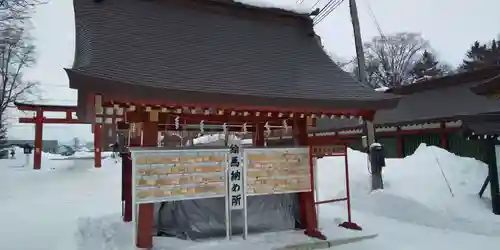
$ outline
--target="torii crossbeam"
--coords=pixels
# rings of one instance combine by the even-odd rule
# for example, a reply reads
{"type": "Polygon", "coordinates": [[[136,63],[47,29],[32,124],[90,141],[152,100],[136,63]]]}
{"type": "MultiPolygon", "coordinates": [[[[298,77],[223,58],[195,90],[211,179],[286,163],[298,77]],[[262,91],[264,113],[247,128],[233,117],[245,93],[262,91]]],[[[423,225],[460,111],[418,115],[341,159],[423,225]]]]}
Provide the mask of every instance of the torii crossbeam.
{"type": "MultiPolygon", "coordinates": [[[[87,122],[73,117],[73,113],[77,112],[77,106],[63,105],[32,104],[16,102],[15,105],[19,111],[31,111],[35,112],[35,116],[31,117],[23,117],[19,118],[19,123],[30,123],[35,124],[34,164],[33,168],[37,170],[41,168],[42,143],[43,133],[43,124],[90,124],[87,122]],[[48,118],[44,116],[44,112],[54,112],[65,113],[65,118],[48,118]]],[[[101,136],[102,124],[94,124],[92,129],[94,136],[94,166],[97,168],[101,167],[101,152],[102,148],[101,143],[101,136]]]]}

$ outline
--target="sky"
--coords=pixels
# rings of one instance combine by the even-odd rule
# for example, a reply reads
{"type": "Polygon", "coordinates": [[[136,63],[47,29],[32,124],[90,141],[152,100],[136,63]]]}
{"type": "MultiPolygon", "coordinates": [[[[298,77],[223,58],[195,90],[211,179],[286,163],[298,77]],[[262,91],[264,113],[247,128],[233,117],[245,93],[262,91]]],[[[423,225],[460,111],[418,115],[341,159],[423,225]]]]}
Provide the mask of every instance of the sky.
{"type": "MultiPolygon", "coordinates": [[[[471,44],[477,40],[484,42],[500,36],[500,0],[477,0],[473,1],[457,0],[357,0],[360,24],[363,41],[369,41],[372,37],[380,35],[373,19],[374,15],[384,35],[399,32],[418,32],[429,42],[439,59],[455,66],[460,63],[471,44]],[[373,15],[370,14],[370,7],[373,15]]],[[[37,7],[32,19],[33,28],[32,32],[37,48],[37,66],[26,71],[25,77],[35,80],[40,81],[40,94],[34,102],[54,104],[76,104],[76,91],[69,89],[67,77],[62,68],[71,66],[73,62],[75,38],[74,29],[74,17],[71,0],[49,0],[49,2],[37,7]]],[[[315,28],[316,32],[320,35],[326,50],[341,59],[350,60],[355,54],[352,26],[349,11],[348,0],[346,0],[315,28]]],[[[92,140],[90,125],[44,125],[44,139],[54,139],[68,141],[75,136],[85,140],[92,140]]],[[[34,139],[33,125],[16,123],[16,119],[12,119],[8,134],[11,139],[34,139]]],[[[241,2],[272,2],[272,5],[287,8],[296,4],[297,0],[237,0],[241,2]]],[[[311,7],[318,0],[303,0],[301,9],[311,7]]],[[[26,116],[31,115],[12,111],[13,117],[26,116]]],[[[318,7],[323,6],[329,0],[320,0],[318,7]]]]}

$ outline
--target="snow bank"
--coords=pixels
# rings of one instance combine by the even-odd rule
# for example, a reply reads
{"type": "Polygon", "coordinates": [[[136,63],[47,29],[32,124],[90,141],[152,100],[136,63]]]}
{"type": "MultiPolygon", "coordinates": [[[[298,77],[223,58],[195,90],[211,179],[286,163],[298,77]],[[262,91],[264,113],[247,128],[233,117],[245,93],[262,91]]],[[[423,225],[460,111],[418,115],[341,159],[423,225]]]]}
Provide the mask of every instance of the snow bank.
{"type": "MultiPolygon", "coordinates": [[[[439,205],[453,198],[468,197],[477,193],[487,175],[487,165],[480,161],[470,158],[460,157],[438,147],[421,144],[413,154],[403,159],[386,159],[387,166],[383,170],[385,192],[390,192],[400,196],[404,196],[428,205],[439,205]]],[[[319,184],[323,193],[321,198],[335,197],[345,195],[344,164],[342,157],[326,157],[318,161],[319,168],[319,184]]],[[[348,149],[350,178],[354,193],[370,193],[368,161],[365,153],[348,149]]]]}
{"type": "MultiPolygon", "coordinates": [[[[60,155],[58,154],[54,154],[48,155],[48,158],[52,160],[56,160],[73,159],[94,159],[94,152],[76,151],[73,155],[67,156],[60,155]]],[[[101,152],[101,158],[106,158],[111,157],[111,156],[113,152],[110,152],[105,151],[101,152]]]]}
{"type": "Polygon", "coordinates": [[[121,214],[113,214],[97,217],[99,218],[90,217],[86,217],[78,219],[78,228],[75,235],[78,247],[78,249],[109,250],[135,250],[134,244],[133,225],[132,223],[123,223],[121,216],[121,214]]]}
{"type": "MultiPolygon", "coordinates": [[[[370,192],[370,182],[366,154],[349,149],[348,154],[353,213],[354,221],[360,223],[366,231],[375,230],[381,234],[375,239],[338,248],[364,250],[371,249],[469,249],[480,244],[494,246],[500,244],[500,218],[492,215],[490,205],[478,198],[476,194],[487,174],[487,165],[473,159],[460,157],[439,148],[422,144],[414,154],[403,159],[388,159],[384,174],[385,187],[384,191],[370,192]]],[[[121,205],[120,198],[121,167],[111,159],[103,159],[103,169],[93,169],[91,159],[57,161],[44,154],[44,164],[55,171],[34,171],[30,169],[19,171],[10,167],[17,161],[22,161],[23,157],[13,160],[0,160],[0,188],[7,192],[0,192],[0,221],[0,237],[3,249],[38,249],[42,246],[50,246],[54,250],[133,250],[132,224],[122,223],[120,216],[121,205]],[[84,165],[73,168],[56,167],[65,162],[79,162],[84,165]]],[[[155,247],[159,250],[182,249],[241,249],[269,249],[298,241],[308,240],[300,230],[292,233],[275,233],[260,235],[253,235],[246,242],[237,237],[230,241],[189,242],[176,239],[163,238],[166,247],[155,247]]],[[[340,157],[327,157],[317,161],[319,191],[321,200],[345,196],[344,159],[340,157]]],[[[320,205],[320,223],[322,232],[329,233],[329,226],[342,231],[335,231],[330,239],[353,232],[337,228],[336,223],[345,220],[345,210],[341,203],[320,205]]]]}
{"type": "MultiPolygon", "coordinates": [[[[500,234],[500,225],[487,224],[491,220],[500,222],[500,218],[496,217],[492,214],[489,202],[479,198],[477,194],[487,175],[487,165],[472,158],[460,157],[437,147],[421,144],[413,154],[403,159],[386,159],[386,166],[383,170],[384,190],[371,193],[370,178],[366,154],[352,150],[348,151],[349,168],[352,203],[353,209],[368,212],[387,217],[410,222],[417,222],[427,226],[431,226],[488,235],[492,233],[500,234]],[[476,223],[469,221],[470,217],[480,222],[476,223]],[[470,227],[463,227],[466,223],[470,227]]],[[[344,161],[342,157],[329,157],[318,160],[318,172],[319,200],[322,200],[345,197],[345,180],[344,161]]]]}
{"type": "Polygon", "coordinates": [[[311,6],[307,5],[303,5],[297,4],[296,0],[232,0],[235,2],[244,4],[257,7],[266,8],[275,8],[293,12],[300,14],[309,14],[311,11],[311,6]]]}

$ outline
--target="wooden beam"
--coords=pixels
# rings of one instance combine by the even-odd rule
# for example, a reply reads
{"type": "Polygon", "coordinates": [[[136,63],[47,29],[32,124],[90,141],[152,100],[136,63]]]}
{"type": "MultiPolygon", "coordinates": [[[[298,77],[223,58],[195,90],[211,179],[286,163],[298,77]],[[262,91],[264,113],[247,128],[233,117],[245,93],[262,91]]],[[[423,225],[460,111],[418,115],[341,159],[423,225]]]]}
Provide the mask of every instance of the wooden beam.
{"type": "Polygon", "coordinates": [[[17,102],[16,101],[15,105],[18,110],[25,111],[35,111],[39,110],[49,112],[76,112],[77,110],[77,106],[54,105],[34,104],[21,103],[17,102]]]}
{"type": "MultiPolygon", "coordinates": [[[[221,125],[225,123],[229,124],[234,123],[242,125],[244,122],[249,124],[257,122],[268,122],[281,125],[283,122],[283,120],[287,120],[288,125],[292,123],[292,120],[286,117],[278,118],[276,117],[244,115],[219,115],[213,114],[209,115],[199,114],[188,114],[184,113],[180,114],[172,113],[161,113],[161,112],[156,115],[158,115],[157,119],[159,123],[173,123],[176,117],[179,117],[179,122],[187,124],[199,124],[202,120],[206,125],[212,124],[216,124],[221,125]]],[[[141,109],[135,109],[137,110],[127,112],[126,119],[130,122],[143,122],[151,120],[150,112],[144,111],[139,110],[141,109]]]]}
{"type": "MultiPolygon", "coordinates": [[[[87,122],[75,119],[57,118],[43,118],[42,122],[45,124],[90,124],[87,122]]],[[[19,123],[36,123],[36,118],[32,117],[33,118],[29,118],[23,117],[24,118],[19,118],[19,123]]]]}
{"type": "Polygon", "coordinates": [[[162,100],[140,99],[134,99],[121,96],[103,96],[103,105],[115,105],[126,106],[131,104],[136,106],[167,107],[177,108],[186,107],[199,107],[205,109],[215,108],[230,111],[244,112],[247,111],[273,112],[292,113],[303,113],[306,115],[310,115],[315,113],[318,115],[324,114],[329,115],[342,115],[367,116],[374,112],[370,110],[352,109],[341,109],[298,107],[292,107],[294,108],[286,107],[260,106],[246,106],[242,105],[238,106],[233,104],[218,104],[216,105],[208,103],[199,104],[174,102],[162,100]]]}

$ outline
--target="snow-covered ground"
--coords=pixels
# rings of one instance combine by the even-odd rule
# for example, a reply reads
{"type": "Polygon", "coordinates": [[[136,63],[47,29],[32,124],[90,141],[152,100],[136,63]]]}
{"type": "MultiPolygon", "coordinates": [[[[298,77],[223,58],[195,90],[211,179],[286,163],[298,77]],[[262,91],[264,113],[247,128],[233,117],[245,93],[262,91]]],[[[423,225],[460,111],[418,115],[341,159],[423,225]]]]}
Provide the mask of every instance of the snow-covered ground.
{"type": "MultiPolygon", "coordinates": [[[[335,247],[339,249],[386,249],[473,249],[482,244],[485,248],[500,246],[500,217],[492,214],[488,201],[477,198],[477,193],[487,173],[487,165],[472,159],[459,157],[438,148],[421,145],[413,155],[402,159],[389,159],[384,170],[385,190],[371,193],[365,154],[350,150],[349,155],[353,213],[353,220],[365,229],[361,232],[349,231],[336,226],[346,219],[345,203],[325,204],[319,207],[321,229],[332,239],[343,239],[362,235],[378,237],[335,247]]],[[[12,160],[0,160],[0,242],[2,249],[25,250],[37,249],[64,250],[134,250],[131,224],[121,223],[120,180],[120,165],[111,159],[104,159],[102,169],[93,169],[93,159],[50,160],[55,156],[44,154],[41,171],[36,171],[23,167],[24,157],[12,160]]],[[[309,240],[299,232],[284,232],[250,236],[249,241],[236,240],[232,241],[190,242],[167,238],[156,241],[157,249],[266,249],[309,240]]],[[[340,157],[319,159],[318,164],[319,200],[345,196],[344,161],[340,157]]]]}

